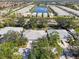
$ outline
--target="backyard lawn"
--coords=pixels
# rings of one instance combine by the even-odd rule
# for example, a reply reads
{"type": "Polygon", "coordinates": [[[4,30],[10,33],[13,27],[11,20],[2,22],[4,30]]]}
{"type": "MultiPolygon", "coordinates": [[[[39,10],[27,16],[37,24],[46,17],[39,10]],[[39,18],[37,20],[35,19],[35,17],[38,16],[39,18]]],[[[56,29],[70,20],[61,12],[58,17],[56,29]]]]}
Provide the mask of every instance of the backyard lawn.
{"type": "Polygon", "coordinates": [[[75,30],[78,34],[79,32],[79,28],[76,28],[75,30]]]}

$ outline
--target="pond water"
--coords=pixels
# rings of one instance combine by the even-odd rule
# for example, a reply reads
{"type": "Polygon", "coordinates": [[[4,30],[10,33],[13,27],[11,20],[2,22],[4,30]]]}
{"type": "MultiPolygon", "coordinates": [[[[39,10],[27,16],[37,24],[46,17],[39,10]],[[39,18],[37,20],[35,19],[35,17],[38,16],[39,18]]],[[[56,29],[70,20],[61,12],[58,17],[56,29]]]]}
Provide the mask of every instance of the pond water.
{"type": "Polygon", "coordinates": [[[36,13],[47,13],[48,11],[49,10],[45,7],[36,7],[35,10],[36,13]]]}

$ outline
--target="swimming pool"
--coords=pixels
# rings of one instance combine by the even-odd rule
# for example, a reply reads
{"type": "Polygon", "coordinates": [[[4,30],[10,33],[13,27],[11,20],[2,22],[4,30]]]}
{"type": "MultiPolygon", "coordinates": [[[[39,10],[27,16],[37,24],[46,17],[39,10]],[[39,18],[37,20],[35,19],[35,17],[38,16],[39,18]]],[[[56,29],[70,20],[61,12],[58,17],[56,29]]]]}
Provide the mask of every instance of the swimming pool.
{"type": "Polygon", "coordinates": [[[36,7],[35,10],[36,13],[47,13],[48,11],[49,10],[45,7],[36,7]]]}

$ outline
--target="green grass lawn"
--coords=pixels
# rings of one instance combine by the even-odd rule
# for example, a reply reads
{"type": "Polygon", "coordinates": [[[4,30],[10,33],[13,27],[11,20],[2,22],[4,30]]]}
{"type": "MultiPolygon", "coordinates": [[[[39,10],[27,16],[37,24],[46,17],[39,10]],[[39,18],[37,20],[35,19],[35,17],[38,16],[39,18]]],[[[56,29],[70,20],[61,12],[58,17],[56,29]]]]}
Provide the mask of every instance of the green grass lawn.
{"type": "Polygon", "coordinates": [[[79,32],[79,28],[76,28],[75,30],[78,34],[79,32]]]}

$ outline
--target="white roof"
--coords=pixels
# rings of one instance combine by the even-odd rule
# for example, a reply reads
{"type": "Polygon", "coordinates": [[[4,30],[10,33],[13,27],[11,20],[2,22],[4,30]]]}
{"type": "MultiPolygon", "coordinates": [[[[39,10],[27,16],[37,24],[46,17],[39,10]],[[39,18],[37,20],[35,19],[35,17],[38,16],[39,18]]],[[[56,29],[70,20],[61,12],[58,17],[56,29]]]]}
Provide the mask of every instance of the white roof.
{"type": "Polygon", "coordinates": [[[58,6],[61,8],[73,13],[79,16],[79,11],[73,9],[63,6],[58,6]]]}
{"type": "Polygon", "coordinates": [[[46,17],[48,16],[48,13],[43,13],[43,16],[46,17]]]}
{"type": "Polygon", "coordinates": [[[71,32],[75,34],[77,32],[73,29],[69,29],[71,32]]]}
{"type": "Polygon", "coordinates": [[[4,19],[0,19],[0,23],[2,20],[4,19]]]}
{"type": "Polygon", "coordinates": [[[68,35],[70,35],[66,30],[62,29],[57,29],[59,30],[54,29],[50,29],[49,31],[48,29],[48,34],[49,34],[55,31],[59,33],[60,39],[63,40],[64,38],[64,41],[68,41],[67,40],[68,35]]]}
{"type": "Polygon", "coordinates": [[[57,54],[58,52],[57,48],[53,48],[52,51],[54,54],[57,54]]]}
{"type": "Polygon", "coordinates": [[[19,34],[22,30],[23,32],[23,28],[19,27],[4,27],[6,28],[1,28],[0,31],[0,35],[6,34],[8,31],[12,31],[19,32],[19,34]]]}
{"type": "Polygon", "coordinates": [[[36,16],[37,13],[35,12],[31,14],[33,15],[31,16],[36,16]]]}
{"type": "Polygon", "coordinates": [[[71,14],[55,6],[51,5],[50,6],[58,15],[59,16],[69,16],[71,14]]]}
{"type": "Polygon", "coordinates": [[[29,12],[32,7],[34,7],[34,5],[30,5],[28,6],[23,8],[17,11],[17,13],[23,13],[21,14],[29,12]]]}
{"type": "Polygon", "coordinates": [[[45,36],[46,36],[46,32],[43,30],[27,30],[23,33],[24,37],[25,37],[29,40],[31,41],[35,40],[39,38],[41,38],[45,36]]]}
{"type": "Polygon", "coordinates": [[[49,13],[49,17],[53,17],[55,15],[53,13],[49,13]]]}
{"type": "Polygon", "coordinates": [[[31,17],[31,13],[29,12],[25,13],[22,13],[23,16],[27,17],[29,14],[31,17]]]}
{"type": "Polygon", "coordinates": [[[24,52],[24,48],[19,48],[18,52],[21,54],[24,52]]]}
{"type": "Polygon", "coordinates": [[[42,17],[42,13],[38,13],[37,15],[38,17],[42,17]]]}
{"type": "Polygon", "coordinates": [[[61,55],[63,56],[60,56],[60,59],[66,59],[65,55],[61,55]]]}

